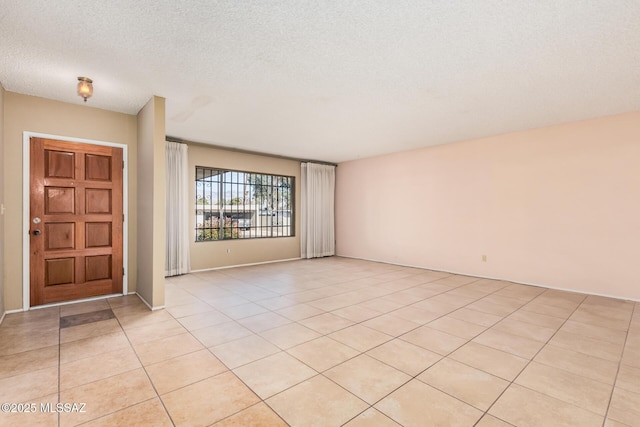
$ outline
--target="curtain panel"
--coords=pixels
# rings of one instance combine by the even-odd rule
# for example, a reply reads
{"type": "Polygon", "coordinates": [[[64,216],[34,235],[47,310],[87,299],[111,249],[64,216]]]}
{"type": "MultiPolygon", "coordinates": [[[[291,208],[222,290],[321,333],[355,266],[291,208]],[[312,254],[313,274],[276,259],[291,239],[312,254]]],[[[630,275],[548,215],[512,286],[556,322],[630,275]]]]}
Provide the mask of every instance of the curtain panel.
{"type": "Polygon", "coordinates": [[[335,185],[335,166],[310,163],[301,163],[301,258],[308,258],[322,257],[335,255],[334,203],[335,185]]]}
{"type": "Polygon", "coordinates": [[[166,141],[166,244],[165,267],[165,276],[172,276],[184,274],[190,272],[189,249],[189,216],[190,208],[189,199],[188,146],[184,144],[166,141]]]}

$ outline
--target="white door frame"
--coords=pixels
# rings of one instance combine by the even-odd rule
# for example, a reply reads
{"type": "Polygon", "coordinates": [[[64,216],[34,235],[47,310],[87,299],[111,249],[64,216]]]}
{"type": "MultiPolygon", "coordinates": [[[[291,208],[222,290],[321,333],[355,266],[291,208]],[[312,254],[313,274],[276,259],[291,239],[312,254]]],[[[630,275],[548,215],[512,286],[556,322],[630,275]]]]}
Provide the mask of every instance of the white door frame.
{"type": "MultiPolygon", "coordinates": [[[[124,163],[123,174],[123,212],[125,216],[123,226],[123,266],[125,273],[123,277],[123,295],[128,294],[127,272],[128,274],[128,222],[129,218],[128,209],[128,173],[127,169],[128,161],[128,154],[127,150],[128,146],[124,144],[78,138],[24,131],[23,136],[23,246],[23,267],[22,271],[23,279],[23,310],[26,311],[30,309],[30,240],[29,236],[30,224],[30,139],[34,137],[58,140],[78,143],[122,148],[123,152],[123,159],[124,163]]],[[[53,305],[60,305],[59,303],[41,306],[37,308],[53,305]]]]}

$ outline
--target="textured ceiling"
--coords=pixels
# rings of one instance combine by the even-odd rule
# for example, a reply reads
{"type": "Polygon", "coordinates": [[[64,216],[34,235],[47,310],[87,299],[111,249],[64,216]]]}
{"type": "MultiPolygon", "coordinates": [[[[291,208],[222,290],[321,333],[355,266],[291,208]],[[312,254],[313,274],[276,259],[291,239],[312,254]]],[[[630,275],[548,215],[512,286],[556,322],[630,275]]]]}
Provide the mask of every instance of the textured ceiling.
{"type": "Polygon", "coordinates": [[[75,93],[76,76],[89,76],[94,80],[95,92],[88,106],[135,114],[153,94],[167,98],[167,135],[189,140],[280,155],[335,162],[630,111],[640,110],[640,0],[503,0],[465,1],[437,0],[219,1],[117,0],[103,1],[0,0],[0,80],[7,90],[74,103],[83,103],[75,93]]]}

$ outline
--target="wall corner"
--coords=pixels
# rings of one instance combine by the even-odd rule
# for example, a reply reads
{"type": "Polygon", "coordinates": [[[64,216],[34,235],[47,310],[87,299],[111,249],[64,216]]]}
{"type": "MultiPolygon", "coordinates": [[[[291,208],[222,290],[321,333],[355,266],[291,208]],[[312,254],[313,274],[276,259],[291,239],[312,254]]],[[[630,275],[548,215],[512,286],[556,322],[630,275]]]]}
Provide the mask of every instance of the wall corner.
{"type": "Polygon", "coordinates": [[[137,257],[137,293],[155,309],[164,306],[165,221],[165,99],[154,95],[138,113],[138,152],[137,163],[138,193],[137,197],[138,211],[137,226],[138,234],[137,257]]]}

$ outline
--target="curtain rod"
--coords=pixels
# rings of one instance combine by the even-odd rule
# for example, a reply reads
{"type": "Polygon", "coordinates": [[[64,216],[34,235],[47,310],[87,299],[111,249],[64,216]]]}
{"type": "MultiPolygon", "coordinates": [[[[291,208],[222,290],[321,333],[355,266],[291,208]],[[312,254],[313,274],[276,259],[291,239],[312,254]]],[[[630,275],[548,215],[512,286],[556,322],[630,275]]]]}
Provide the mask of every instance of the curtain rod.
{"type": "Polygon", "coordinates": [[[192,144],[223,150],[236,152],[246,154],[257,155],[287,160],[302,162],[308,162],[332,166],[339,166],[335,163],[324,161],[296,158],[282,155],[272,154],[248,150],[237,148],[205,143],[186,140],[180,138],[169,136],[164,137],[167,141],[186,144],[192,144]]]}

